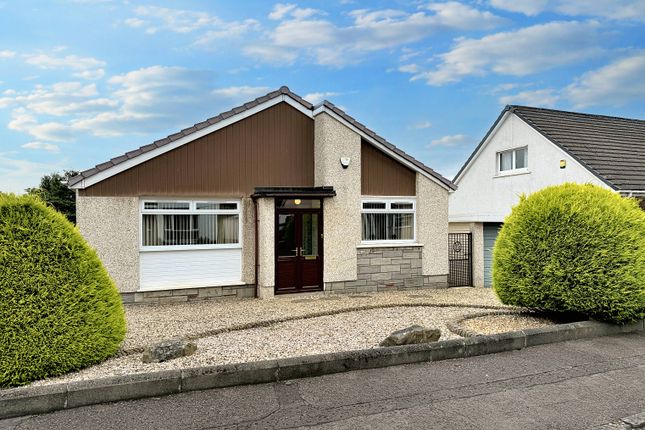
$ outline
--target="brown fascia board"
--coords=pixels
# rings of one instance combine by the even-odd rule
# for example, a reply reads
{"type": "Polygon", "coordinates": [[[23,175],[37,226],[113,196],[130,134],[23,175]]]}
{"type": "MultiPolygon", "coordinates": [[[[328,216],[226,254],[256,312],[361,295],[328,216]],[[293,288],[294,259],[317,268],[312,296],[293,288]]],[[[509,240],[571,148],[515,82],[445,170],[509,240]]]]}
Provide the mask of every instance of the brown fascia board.
{"type": "Polygon", "coordinates": [[[318,106],[324,106],[358,129],[362,132],[394,152],[421,170],[425,172],[442,183],[451,190],[456,190],[457,188],[455,184],[432,169],[389,142],[384,138],[349,115],[329,101],[325,100],[318,106]]]}

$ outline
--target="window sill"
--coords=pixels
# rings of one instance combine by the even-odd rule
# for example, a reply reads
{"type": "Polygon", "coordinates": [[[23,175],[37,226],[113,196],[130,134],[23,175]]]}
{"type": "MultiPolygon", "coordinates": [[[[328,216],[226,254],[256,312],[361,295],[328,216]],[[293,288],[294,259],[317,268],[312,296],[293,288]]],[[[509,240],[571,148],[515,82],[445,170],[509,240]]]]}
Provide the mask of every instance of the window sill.
{"type": "Polygon", "coordinates": [[[217,246],[209,245],[185,246],[168,246],[146,247],[140,247],[139,250],[141,252],[156,252],[179,251],[186,251],[209,250],[239,249],[243,248],[241,244],[231,244],[229,245],[215,245],[217,246]]]}
{"type": "Polygon", "coordinates": [[[384,248],[405,247],[423,247],[424,245],[420,243],[414,242],[363,242],[359,245],[357,245],[357,249],[366,248],[384,248]]]}
{"type": "Polygon", "coordinates": [[[505,177],[523,175],[529,174],[532,172],[526,169],[517,169],[519,170],[515,170],[504,172],[500,172],[493,176],[493,178],[501,178],[505,177]]]}

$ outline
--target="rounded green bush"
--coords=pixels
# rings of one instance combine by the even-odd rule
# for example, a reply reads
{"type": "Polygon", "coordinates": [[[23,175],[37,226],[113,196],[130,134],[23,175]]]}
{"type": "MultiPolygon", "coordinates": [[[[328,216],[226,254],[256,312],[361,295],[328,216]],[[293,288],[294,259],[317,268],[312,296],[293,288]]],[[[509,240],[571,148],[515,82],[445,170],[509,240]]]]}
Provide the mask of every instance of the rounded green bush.
{"type": "Polygon", "coordinates": [[[0,193],[0,387],[23,385],[35,380],[63,374],[102,361],[116,353],[125,335],[125,321],[123,308],[118,291],[95,253],[67,219],[34,196],[18,196],[0,193]]]}
{"type": "Polygon", "coordinates": [[[594,319],[622,324],[645,318],[645,214],[634,200],[621,197],[616,193],[595,186],[568,183],[562,185],[549,187],[528,196],[523,196],[506,219],[495,245],[493,255],[493,289],[503,303],[549,311],[582,313],[594,319]]]}

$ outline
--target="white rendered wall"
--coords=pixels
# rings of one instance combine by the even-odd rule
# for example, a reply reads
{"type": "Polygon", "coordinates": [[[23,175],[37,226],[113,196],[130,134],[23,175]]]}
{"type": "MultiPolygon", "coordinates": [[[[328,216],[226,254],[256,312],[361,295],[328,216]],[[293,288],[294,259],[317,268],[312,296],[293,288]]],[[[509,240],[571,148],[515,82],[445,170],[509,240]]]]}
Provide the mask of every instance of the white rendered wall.
{"type": "Polygon", "coordinates": [[[571,157],[544,137],[514,114],[508,112],[505,118],[475,159],[457,182],[458,190],[450,194],[449,207],[449,222],[502,222],[517,202],[522,193],[529,194],[550,185],[560,184],[565,182],[590,183],[610,189],[607,185],[579,164],[571,157]],[[528,146],[528,173],[504,176],[497,176],[497,153],[504,150],[528,146]],[[566,160],[566,169],[560,169],[560,160],[566,160]]]}

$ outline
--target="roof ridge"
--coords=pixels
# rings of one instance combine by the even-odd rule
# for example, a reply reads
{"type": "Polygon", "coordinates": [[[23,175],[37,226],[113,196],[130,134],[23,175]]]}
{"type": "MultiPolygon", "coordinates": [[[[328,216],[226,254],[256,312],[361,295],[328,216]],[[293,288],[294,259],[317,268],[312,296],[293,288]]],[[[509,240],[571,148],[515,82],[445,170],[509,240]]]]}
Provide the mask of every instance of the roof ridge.
{"type": "Polygon", "coordinates": [[[630,118],[624,117],[607,115],[603,114],[596,114],[563,110],[532,106],[522,105],[507,105],[505,109],[512,111],[524,109],[538,110],[539,111],[556,112],[569,114],[577,116],[598,117],[602,118],[615,119],[645,123],[645,119],[630,118]]]}

